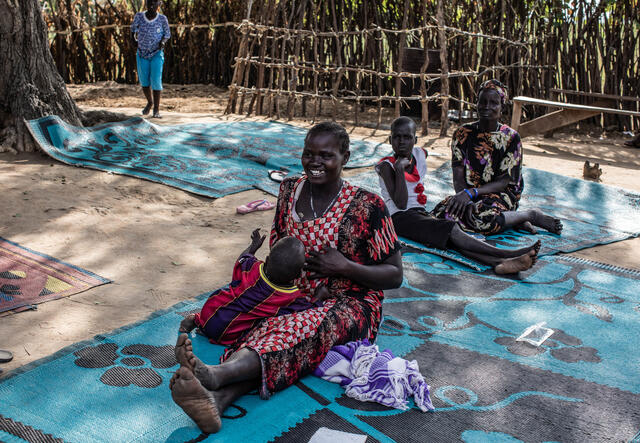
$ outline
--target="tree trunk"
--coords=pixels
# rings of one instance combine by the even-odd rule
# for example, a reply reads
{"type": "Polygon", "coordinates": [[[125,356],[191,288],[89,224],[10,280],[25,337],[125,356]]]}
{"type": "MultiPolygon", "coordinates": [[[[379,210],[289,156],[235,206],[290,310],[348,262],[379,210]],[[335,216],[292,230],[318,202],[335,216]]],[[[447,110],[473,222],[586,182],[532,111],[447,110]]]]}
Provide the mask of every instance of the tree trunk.
{"type": "Polygon", "coordinates": [[[38,0],[0,0],[0,117],[2,124],[0,128],[0,143],[4,144],[6,150],[30,150],[31,139],[24,127],[23,119],[33,119],[48,115],[57,115],[70,124],[81,125],[81,112],[67,91],[64,83],[57,71],[50,52],[46,29],[38,0]]]}

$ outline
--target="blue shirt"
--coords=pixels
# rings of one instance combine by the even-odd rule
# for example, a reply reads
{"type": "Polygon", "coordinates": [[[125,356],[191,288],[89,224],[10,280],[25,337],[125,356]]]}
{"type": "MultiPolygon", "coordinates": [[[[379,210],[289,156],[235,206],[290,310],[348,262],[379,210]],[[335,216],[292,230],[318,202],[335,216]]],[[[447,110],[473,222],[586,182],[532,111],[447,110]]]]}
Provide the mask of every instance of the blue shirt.
{"type": "Polygon", "coordinates": [[[140,12],[135,14],[134,20],[131,29],[132,33],[137,34],[138,47],[137,52],[141,58],[150,59],[160,51],[159,46],[160,42],[170,38],[170,30],[167,18],[162,14],[158,13],[153,20],[148,20],[144,12],[140,12]]]}

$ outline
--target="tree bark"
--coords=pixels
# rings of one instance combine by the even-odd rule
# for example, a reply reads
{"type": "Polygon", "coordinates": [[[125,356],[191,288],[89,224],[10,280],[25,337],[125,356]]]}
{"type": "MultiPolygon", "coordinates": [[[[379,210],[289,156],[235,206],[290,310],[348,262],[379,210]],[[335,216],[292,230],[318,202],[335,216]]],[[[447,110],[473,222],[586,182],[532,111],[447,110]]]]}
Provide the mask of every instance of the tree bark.
{"type": "Polygon", "coordinates": [[[29,138],[22,122],[26,119],[33,119],[48,115],[57,115],[70,124],[81,125],[81,112],[69,94],[63,81],[56,69],[50,52],[46,29],[38,0],[0,0],[0,116],[4,129],[0,126],[0,143],[4,142],[5,148],[9,143],[9,150],[29,150],[25,145],[29,138]]]}

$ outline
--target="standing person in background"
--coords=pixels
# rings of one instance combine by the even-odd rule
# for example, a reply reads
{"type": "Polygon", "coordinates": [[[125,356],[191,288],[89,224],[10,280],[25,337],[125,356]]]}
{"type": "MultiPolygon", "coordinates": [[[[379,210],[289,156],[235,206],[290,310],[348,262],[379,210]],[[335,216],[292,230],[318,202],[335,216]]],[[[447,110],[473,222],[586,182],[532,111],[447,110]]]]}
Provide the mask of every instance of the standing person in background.
{"type": "Polygon", "coordinates": [[[147,11],[137,13],[131,26],[132,38],[137,48],[136,59],[139,80],[148,103],[141,113],[147,116],[153,106],[153,118],[160,118],[159,107],[162,89],[162,75],[164,59],[164,47],[166,42],[170,37],[170,30],[167,17],[157,12],[161,4],[161,0],[146,0],[147,11]]]}

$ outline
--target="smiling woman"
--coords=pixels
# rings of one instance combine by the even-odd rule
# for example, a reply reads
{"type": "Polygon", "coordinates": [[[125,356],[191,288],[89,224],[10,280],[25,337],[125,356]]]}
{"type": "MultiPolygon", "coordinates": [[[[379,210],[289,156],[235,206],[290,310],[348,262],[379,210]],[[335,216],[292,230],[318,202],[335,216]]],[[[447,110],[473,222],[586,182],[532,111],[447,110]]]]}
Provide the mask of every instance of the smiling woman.
{"type": "Polygon", "coordinates": [[[349,138],[344,128],[335,123],[319,123],[308,132],[301,160],[305,173],[302,177],[285,179],[281,184],[270,241],[272,245],[281,238],[291,236],[299,239],[305,247],[306,263],[301,276],[296,282],[300,291],[308,297],[323,302],[322,306],[291,314],[267,318],[227,349],[220,365],[206,365],[193,354],[191,342],[185,334],[181,335],[176,346],[176,356],[181,365],[170,384],[174,401],[206,432],[216,432],[221,426],[220,415],[236,398],[258,387],[262,398],[268,398],[272,392],[284,389],[315,369],[333,346],[361,339],[375,340],[382,315],[383,290],[398,287],[402,281],[402,265],[399,245],[388,210],[380,197],[351,185],[341,178],[342,169],[349,159],[349,138]]]}

